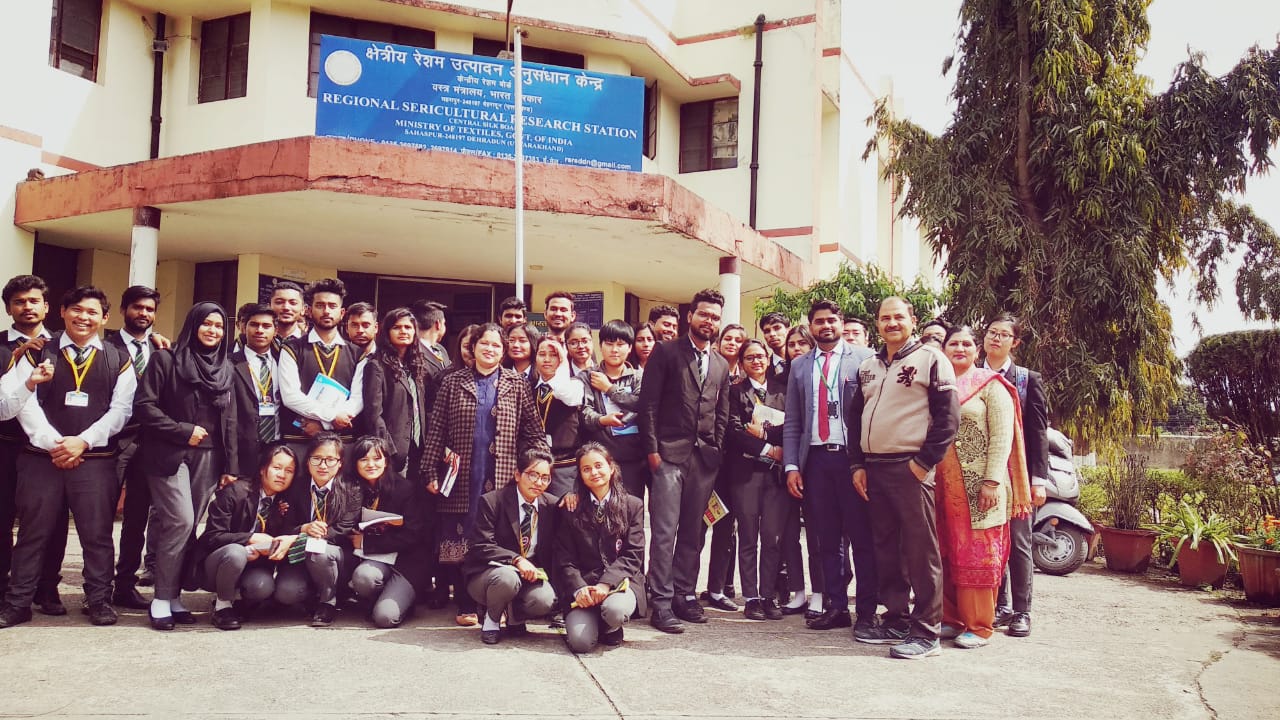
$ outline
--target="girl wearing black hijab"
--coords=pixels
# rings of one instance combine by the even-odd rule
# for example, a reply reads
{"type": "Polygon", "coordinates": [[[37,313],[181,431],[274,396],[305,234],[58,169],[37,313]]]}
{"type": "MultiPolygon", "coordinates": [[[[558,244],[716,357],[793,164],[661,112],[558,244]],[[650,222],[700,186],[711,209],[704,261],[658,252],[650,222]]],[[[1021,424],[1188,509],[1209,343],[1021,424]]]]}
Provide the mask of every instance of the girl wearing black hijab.
{"type": "Polygon", "coordinates": [[[191,308],[172,350],[155,351],[144,372],[135,397],[134,416],[140,426],[138,455],[152,495],[153,513],[149,541],[156,554],[155,592],[150,611],[150,623],[155,630],[172,630],[176,623],[193,624],[195,619],[178,598],[184,579],[184,559],[192,544],[196,522],[220,482],[224,485],[234,482],[239,470],[236,454],[236,409],[232,386],[233,370],[228,356],[230,346],[226,312],[216,303],[202,302],[191,308]]]}

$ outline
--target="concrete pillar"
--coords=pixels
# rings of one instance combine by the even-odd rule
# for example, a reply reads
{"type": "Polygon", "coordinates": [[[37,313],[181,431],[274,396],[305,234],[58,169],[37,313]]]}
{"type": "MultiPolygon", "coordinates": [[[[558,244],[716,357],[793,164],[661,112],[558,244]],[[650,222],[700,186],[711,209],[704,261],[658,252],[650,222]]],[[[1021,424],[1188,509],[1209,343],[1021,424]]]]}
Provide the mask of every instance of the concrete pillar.
{"type": "Polygon", "coordinates": [[[161,212],[157,207],[143,206],[134,209],[129,270],[129,285],[142,285],[154,288],[156,281],[156,271],[158,259],[158,242],[161,212]]]}
{"type": "Polygon", "coordinates": [[[725,303],[722,312],[721,326],[740,323],[741,285],[739,258],[735,256],[727,256],[719,259],[719,290],[724,297],[725,303]]]}

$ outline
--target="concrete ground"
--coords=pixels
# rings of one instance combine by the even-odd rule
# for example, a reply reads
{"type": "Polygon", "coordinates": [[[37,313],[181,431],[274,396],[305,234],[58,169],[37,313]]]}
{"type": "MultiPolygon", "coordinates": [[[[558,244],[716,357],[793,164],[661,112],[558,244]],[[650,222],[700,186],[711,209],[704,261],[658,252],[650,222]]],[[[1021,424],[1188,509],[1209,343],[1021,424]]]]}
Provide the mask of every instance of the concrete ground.
{"type": "Polygon", "coordinates": [[[538,625],[530,637],[483,647],[476,628],[456,628],[448,611],[422,612],[395,631],[371,630],[362,617],[344,613],[332,629],[310,629],[300,614],[281,615],[251,623],[238,632],[221,632],[208,625],[208,595],[197,596],[198,625],[163,634],[148,630],[145,612],[127,611],[116,627],[92,628],[79,613],[79,554],[73,535],[63,596],[71,614],[0,631],[0,717],[291,718],[667,718],[1217,718],[1237,720],[1280,717],[1280,613],[1201,591],[1182,589],[1164,579],[1121,576],[1092,563],[1067,578],[1037,575],[1034,634],[1022,640],[997,635],[989,647],[970,651],[947,648],[940,657],[913,662],[889,659],[884,648],[853,643],[848,631],[809,632],[797,616],[774,622],[748,622],[739,615],[710,611],[711,621],[676,637],[658,633],[641,620],[627,627],[625,645],[575,658],[554,631],[538,625]]]}

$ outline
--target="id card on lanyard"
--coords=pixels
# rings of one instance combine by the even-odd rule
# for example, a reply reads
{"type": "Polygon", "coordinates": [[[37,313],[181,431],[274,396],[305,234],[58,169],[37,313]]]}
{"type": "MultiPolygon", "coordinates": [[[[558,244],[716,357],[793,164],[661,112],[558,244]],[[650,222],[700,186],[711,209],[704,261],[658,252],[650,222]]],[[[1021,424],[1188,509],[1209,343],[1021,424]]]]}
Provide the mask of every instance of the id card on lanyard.
{"type": "Polygon", "coordinates": [[[822,360],[820,354],[815,355],[815,366],[814,371],[815,375],[826,388],[827,392],[827,416],[832,419],[839,419],[839,371],[842,353],[838,351],[831,356],[830,378],[822,372],[822,360]]]}
{"type": "Polygon", "coordinates": [[[83,363],[78,366],[75,360],[69,347],[64,349],[64,356],[71,367],[76,390],[66,392],[64,402],[67,407],[87,407],[89,402],[89,395],[82,391],[82,385],[92,364],[96,358],[97,348],[91,348],[83,363]]]}

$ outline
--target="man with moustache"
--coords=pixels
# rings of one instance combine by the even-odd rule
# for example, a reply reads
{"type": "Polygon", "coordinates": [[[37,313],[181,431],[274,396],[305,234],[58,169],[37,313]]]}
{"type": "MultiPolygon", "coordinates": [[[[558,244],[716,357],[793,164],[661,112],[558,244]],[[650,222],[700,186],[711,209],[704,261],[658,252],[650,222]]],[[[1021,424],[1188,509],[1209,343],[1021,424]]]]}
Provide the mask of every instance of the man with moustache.
{"type": "Polygon", "coordinates": [[[848,437],[845,426],[852,386],[856,384],[858,367],[873,354],[865,348],[852,346],[842,340],[843,316],[838,304],[824,298],[813,302],[807,316],[816,347],[796,360],[789,375],[783,433],[783,460],[789,494],[804,502],[804,517],[813,524],[819,547],[810,549],[811,562],[820,562],[825,587],[813,589],[824,594],[823,613],[807,622],[809,629],[824,630],[854,626],[855,638],[875,627],[879,585],[867,502],[857,496],[848,479],[848,437]],[[851,619],[848,607],[849,582],[856,577],[856,625],[851,619]],[[846,546],[850,549],[854,567],[854,578],[849,576],[846,546]]]}
{"type": "Polygon", "coordinates": [[[273,285],[270,301],[270,305],[276,314],[278,326],[277,331],[277,344],[280,345],[289,340],[303,337],[305,324],[303,317],[306,308],[303,288],[296,283],[289,281],[278,281],[273,285]]]}
{"type": "Polygon", "coordinates": [[[718,335],[724,298],[718,291],[707,289],[696,293],[690,304],[688,337],[657,344],[646,365],[640,396],[640,422],[642,443],[652,475],[650,494],[651,531],[648,582],[652,626],[666,633],[684,632],[684,622],[703,623],[707,620],[695,594],[705,527],[702,519],[713,489],[720,462],[729,413],[729,365],[710,345],[718,335]]]}
{"type": "Polygon", "coordinates": [[[362,357],[375,350],[374,340],[377,334],[378,326],[375,307],[371,304],[366,302],[356,302],[346,309],[345,324],[345,334],[347,342],[357,349],[362,357]]]}
{"type": "Polygon", "coordinates": [[[262,450],[278,441],[281,436],[280,418],[281,408],[279,381],[279,351],[275,346],[276,320],[274,311],[267,305],[255,304],[247,309],[243,337],[243,348],[235,352],[231,358],[234,370],[233,390],[237,401],[237,442],[239,455],[245,467],[254,467],[262,450]]]}
{"type": "Polygon", "coordinates": [[[648,315],[649,323],[653,326],[657,341],[662,342],[677,339],[679,328],[679,313],[675,308],[669,305],[661,304],[651,308],[648,315]]]}
{"type": "Polygon", "coordinates": [[[769,372],[771,377],[780,377],[787,366],[785,358],[785,343],[790,324],[785,315],[779,312],[771,312],[762,316],[758,324],[765,344],[770,349],[769,372]]]}
{"type": "MultiPolygon", "coordinates": [[[[121,533],[112,601],[116,606],[134,609],[147,609],[151,604],[136,590],[136,585],[152,585],[155,560],[154,553],[148,552],[143,556],[152,510],[151,491],[145,474],[134,460],[137,449],[138,424],[131,421],[119,435],[120,454],[117,459],[117,472],[124,494],[121,533]],[[142,578],[137,576],[140,565],[144,568],[142,578]]],[[[152,331],[161,296],[155,289],[140,284],[126,288],[121,298],[122,329],[106,334],[104,342],[115,346],[128,355],[136,378],[140,381],[156,347],[167,348],[170,342],[152,331]]]]}
{"type": "Polygon", "coordinates": [[[575,322],[576,318],[573,294],[566,291],[554,291],[545,298],[545,320],[548,330],[548,334],[557,339],[564,345],[567,341],[567,333],[569,326],[575,322]]]}
{"type": "Polygon", "coordinates": [[[956,437],[960,414],[954,370],[942,353],[911,337],[917,321],[910,303],[900,296],[883,299],[877,315],[877,329],[884,346],[859,367],[857,390],[851,394],[849,411],[845,417],[849,439],[849,458],[854,488],[870,505],[881,601],[886,608],[882,624],[854,637],[860,642],[892,645],[890,656],[910,660],[940,654],[939,636],[942,612],[942,567],[936,529],[934,469],[956,437]]]}
{"type": "Polygon", "coordinates": [[[284,343],[278,364],[279,391],[284,408],[280,415],[280,430],[282,437],[301,458],[305,455],[305,447],[311,437],[326,429],[337,432],[345,443],[350,443],[354,418],[363,408],[362,388],[363,361],[359,351],[345,342],[338,330],[344,316],[345,284],[339,279],[325,278],[310,284],[304,294],[313,327],[305,337],[291,339],[284,343]],[[317,382],[330,389],[313,391],[317,382]]]}
{"type": "MultiPolygon", "coordinates": [[[[3,338],[4,363],[0,368],[0,373],[5,372],[30,349],[39,351],[51,336],[43,324],[49,309],[47,284],[39,277],[32,275],[19,275],[8,280],[3,289],[3,301],[13,323],[3,338]]],[[[13,528],[16,515],[17,460],[26,437],[17,418],[0,422],[0,536],[0,593],[7,589],[13,548],[13,528]]],[[[58,595],[61,568],[67,537],[66,521],[54,526],[35,598],[35,605],[43,614],[62,615],[67,612],[58,595]]]]}
{"type": "Polygon", "coordinates": [[[516,325],[524,325],[527,321],[527,306],[521,298],[513,296],[503,300],[499,307],[499,323],[505,332],[509,328],[516,325]]]}

